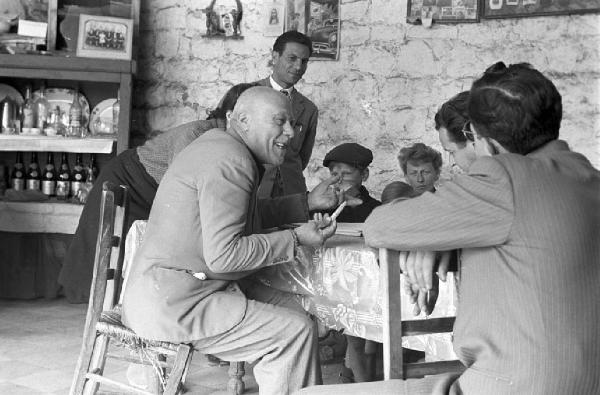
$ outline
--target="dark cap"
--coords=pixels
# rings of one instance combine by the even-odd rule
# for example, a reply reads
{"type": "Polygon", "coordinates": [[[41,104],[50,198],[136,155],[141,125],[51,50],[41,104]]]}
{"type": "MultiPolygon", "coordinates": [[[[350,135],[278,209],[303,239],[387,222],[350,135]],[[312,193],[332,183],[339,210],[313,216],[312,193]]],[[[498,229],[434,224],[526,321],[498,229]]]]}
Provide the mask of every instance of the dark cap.
{"type": "Polygon", "coordinates": [[[356,143],[345,143],[337,146],[327,153],[323,161],[323,166],[328,167],[329,163],[333,161],[345,163],[360,169],[364,169],[367,168],[373,159],[372,151],[356,143]]]}

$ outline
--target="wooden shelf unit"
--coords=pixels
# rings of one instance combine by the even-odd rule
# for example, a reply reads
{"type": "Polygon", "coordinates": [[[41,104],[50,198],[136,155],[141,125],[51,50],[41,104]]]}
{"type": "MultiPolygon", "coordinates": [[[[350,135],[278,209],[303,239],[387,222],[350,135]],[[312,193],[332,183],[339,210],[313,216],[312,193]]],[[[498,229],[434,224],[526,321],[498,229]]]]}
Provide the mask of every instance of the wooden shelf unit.
{"type": "Polygon", "coordinates": [[[130,136],[132,89],[132,77],[136,70],[136,61],[84,58],[64,56],[36,55],[20,55],[0,54],[0,78],[14,78],[36,80],[57,80],[102,82],[114,84],[118,84],[120,100],[119,133],[116,140],[117,154],[129,148],[130,136]]]}
{"type": "MultiPolygon", "coordinates": [[[[95,89],[103,92],[93,92],[97,100],[113,97],[118,88],[120,99],[120,112],[118,124],[119,133],[113,138],[93,138],[75,139],[60,137],[13,135],[0,135],[0,152],[16,151],[31,152],[53,152],[117,154],[129,148],[130,136],[132,89],[132,78],[136,71],[136,62],[124,60],[81,58],[58,53],[54,56],[48,55],[0,54],[0,80],[18,87],[29,80],[63,81],[67,84],[93,83],[95,89]]],[[[72,234],[76,229],[83,206],[79,204],[66,203],[52,199],[44,202],[20,202],[0,201],[0,231],[34,233],[61,233],[72,234]]],[[[95,104],[90,102],[91,108],[95,104]]]]}

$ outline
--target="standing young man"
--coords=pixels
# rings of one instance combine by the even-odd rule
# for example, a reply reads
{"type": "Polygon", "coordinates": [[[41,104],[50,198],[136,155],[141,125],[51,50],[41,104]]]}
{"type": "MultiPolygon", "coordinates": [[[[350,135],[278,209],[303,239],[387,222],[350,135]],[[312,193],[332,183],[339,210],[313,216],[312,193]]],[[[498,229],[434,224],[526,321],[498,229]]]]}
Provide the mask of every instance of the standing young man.
{"type": "Polygon", "coordinates": [[[315,104],[296,90],[294,86],[303,76],[306,71],[309,59],[312,53],[312,43],[309,37],[296,31],[288,31],[279,36],[274,43],[272,53],[272,64],[273,70],[271,76],[256,82],[256,84],[269,87],[280,91],[288,97],[292,108],[292,123],[295,133],[286,154],[284,163],[278,166],[267,165],[259,190],[259,197],[274,197],[298,193],[307,192],[303,171],[307,166],[311,156],[316,134],[318,115],[318,110],[315,104]]]}

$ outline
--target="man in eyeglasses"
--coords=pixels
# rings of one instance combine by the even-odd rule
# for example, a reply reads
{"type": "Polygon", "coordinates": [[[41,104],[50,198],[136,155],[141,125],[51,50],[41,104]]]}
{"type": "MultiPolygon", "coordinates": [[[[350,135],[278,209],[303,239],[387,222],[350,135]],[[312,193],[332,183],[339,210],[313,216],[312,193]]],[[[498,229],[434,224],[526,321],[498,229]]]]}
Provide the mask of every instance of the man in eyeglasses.
{"type": "Polygon", "coordinates": [[[471,87],[468,108],[478,158],[471,164],[468,175],[460,175],[433,194],[426,194],[400,203],[392,202],[375,209],[365,223],[364,232],[367,245],[415,252],[400,262],[422,294],[431,289],[436,269],[444,279],[446,263],[435,266],[435,254],[422,251],[446,251],[462,247],[458,312],[454,328],[454,350],[466,369],[459,377],[431,377],[422,380],[388,381],[378,389],[359,385],[344,387],[344,394],[367,393],[403,393],[423,384],[438,385],[439,393],[488,394],[596,394],[600,385],[600,310],[597,305],[600,300],[600,174],[583,155],[570,151],[566,142],[558,139],[562,113],[561,96],[552,82],[528,64],[506,65],[499,63],[487,70],[471,87]]]}

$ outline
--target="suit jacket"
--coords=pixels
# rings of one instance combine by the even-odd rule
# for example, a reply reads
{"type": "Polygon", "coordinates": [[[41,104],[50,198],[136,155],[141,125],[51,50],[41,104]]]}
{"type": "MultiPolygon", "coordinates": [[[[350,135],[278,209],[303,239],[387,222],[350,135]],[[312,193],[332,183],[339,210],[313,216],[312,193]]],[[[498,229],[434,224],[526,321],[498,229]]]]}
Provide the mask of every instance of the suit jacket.
{"type": "Polygon", "coordinates": [[[468,174],[444,185],[435,194],[427,193],[414,199],[390,203],[375,209],[366,222],[364,231],[367,244],[376,247],[386,247],[402,250],[446,250],[462,248],[458,313],[454,328],[454,350],[468,368],[457,382],[465,394],[595,394],[600,387],[600,311],[598,305],[600,295],[600,175],[582,155],[569,151],[566,143],[557,140],[526,156],[509,154],[481,158],[474,162],[468,174]]]}
{"type": "MultiPolygon", "coordinates": [[[[272,196],[274,187],[277,191],[274,196],[306,192],[307,189],[303,173],[310,159],[315,140],[318,118],[318,110],[315,104],[295,89],[291,93],[291,98],[294,121],[293,127],[295,131],[295,135],[291,142],[286,154],[284,163],[280,167],[269,165],[265,165],[265,173],[261,182],[259,193],[259,197],[268,197],[272,196]],[[277,185],[278,181],[277,176],[278,170],[281,175],[280,180],[281,184],[277,185]]],[[[271,87],[270,78],[254,82],[262,86],[271,87]]]]}
{"type": "MultiPolygon", "coordinates": [[[[259,167],[251,153],[235,132],[212,129],[196,139],[176,157],[160,183],[149,218],[142,245],[135,257],[124,294],[123,307],[123,321],[140,335],[151,339],[171,341],[193,341],[226,332],[241,321],[246,312],[246,299],[232,280],[245,276],[251,271],[264,267],[294,260],[294,240],[290,231],[280,231],[267,234],[257,234],[263,228],[256,197],[259,180],[259,167]],[[204,280],[194,277],[195,273],[202,273],[208,277],[204,280]]],[[[284,222],[306,218],[306,205],[299,204],[273,205],[286,211],[274,216],[284,222]]],[[[294,196],[285,198],[293,201],[294,196]]]]}

